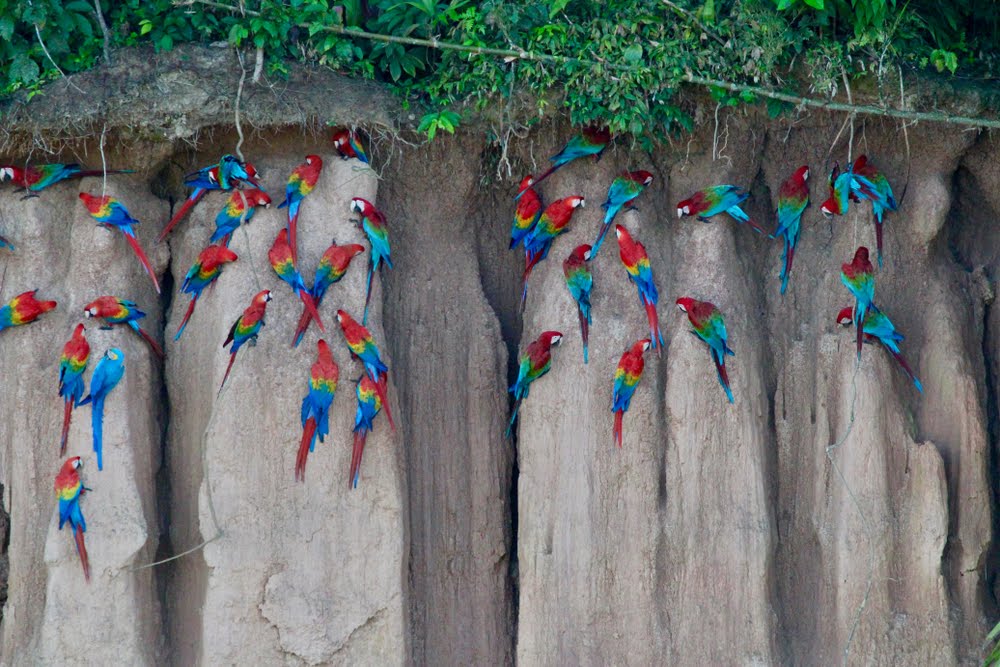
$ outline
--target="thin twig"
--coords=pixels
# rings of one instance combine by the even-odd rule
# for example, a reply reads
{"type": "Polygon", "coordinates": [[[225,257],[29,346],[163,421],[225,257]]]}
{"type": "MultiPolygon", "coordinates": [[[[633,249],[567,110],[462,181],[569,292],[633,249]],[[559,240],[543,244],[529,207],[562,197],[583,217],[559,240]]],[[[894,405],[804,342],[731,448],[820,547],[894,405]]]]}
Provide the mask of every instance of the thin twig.
{"type": "Polygon", "coordinates": [[[102,174],[103,178],[102,183],[102,197],[106,197],[107,173],[106,161],[104,148],[106,131],[107,129],[107,124],[105,123],[102,129],[99,146],[102,165],[102,174]]]}
{"type": "MultiPolygon", "coordinates": [[[[851,113],[848,117],[850,124],[850,128],[848,152],[848,163],[853,163],[853,146],[855,126],[854,125],[855,114],[851,113]]],[[[852,93],[845,68],[841,65],[841,73],[849,103],[853,105],[853,100],[852,93]]]]}
{"type": "Polygon", "coordinates": [[[96,17],[103,36],[103,55],[105,63],[110,65],[110,35],[108,27],[105,21],[102,9],[100,4],[101,0],[94,0],[94,4],[96,17]]]}
{"type": "Polygon", "coordinates": [[[239,139],[235,147],[235,152],[241,162],[244,162],[244,157],[241,151],[241,147],[244,141],[244,137],[241,126],[240,103],[246,76],[246,72],[242,55],[237,48],[236,53],[240,66],[241,74],[234,106],[235,124],[239,139]]]}
{"type": "Polygon", "coordinates": [[[660,0],[666,5],[696,25],[704,34],[713,39],[726,49],[728,43],[719,36],[711,31],[708,27],[693,14],[687,10],[677,5],[669,0],[660,0]]]}

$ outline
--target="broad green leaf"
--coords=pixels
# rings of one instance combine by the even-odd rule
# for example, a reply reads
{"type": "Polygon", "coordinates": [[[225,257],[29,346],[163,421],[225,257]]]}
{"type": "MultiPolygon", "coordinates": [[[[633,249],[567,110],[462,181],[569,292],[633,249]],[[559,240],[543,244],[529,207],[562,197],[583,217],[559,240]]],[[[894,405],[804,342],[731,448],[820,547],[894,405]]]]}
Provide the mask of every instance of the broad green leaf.
{"type": "Polygon", "coordinates": [[[803,0],[807,5],[814,8],[818,10],[824,10],[824,0],[803,0]]]}

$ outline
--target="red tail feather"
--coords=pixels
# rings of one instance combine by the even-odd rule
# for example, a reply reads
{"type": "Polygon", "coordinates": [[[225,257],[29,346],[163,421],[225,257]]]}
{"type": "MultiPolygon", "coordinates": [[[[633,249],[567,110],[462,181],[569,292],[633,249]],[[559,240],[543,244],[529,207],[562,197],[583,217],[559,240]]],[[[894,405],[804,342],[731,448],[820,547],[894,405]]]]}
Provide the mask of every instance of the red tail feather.
{"type": "Polygon", "coordinates": [[[183,318],[178,328],[177,336],[178,338],[183,331],[187,324],[194,311],[196,304],[198,296],[194,295],[191,300],[183,318]]]}
{"type": "Polygon", "coordinates": [[[321,331],[325,333],[326,330],[318,312],[315,301],[311,294],[304,290],[300,290],[299,296],[310,315],[317,323],[321,331]]]}
{"type": "Polygon", "coordinates": [[[223,388],[227,380],[234,363],[236,357],[236,353],[232,352],[221,384],[218,392],[217,397],[220,395],[223,388]]]}
{"type": "Polygon", "coordinates": [[[125,233],[125,237],[153,282],[155,288],[158,294],[161,290],[155,273],[148,258],[138,242],[137,238],[131,234],[125,233]]]}
{"type": "Polygon", "coordinates": [[[747,219],[747,224],[753,229],[759,233],[765,236],[771,236],[768,232],[755,221],[751,218],[747,219]]]}
{"type": "Polygon", "coordinates": [[[356,488],[356,477],[358,477],[367,435],[366,429],[362,428],[355,432],[354,437],[350,470],[349,477],[349,488],[356,488]]]}
{"type": "Polygon", "coordinates": [[[64,418],[61,437],[60,452],[60,457],[65,455],[69,430],[70,426],[73,406],[73,399],[66,399],[64,407],[64,418]]]}
{"type": "Polygon", "coordinates": [[[395,432],[396,429],[387,397],[387,373],[382,372],[375,383],[376,389],[377,392],[393,432],[395,432]]]}
{"type": "MultiPolygon", "coordinates": [[[[544,172],[537,178],[535,179],[530,187],[534,188],[562,166],[562,164],[555,164],[544,172]]],[[[522,191],[518,193],[518,197],[523,192],[522,191]]]]}
{"type": "Polygon", "coordinates": [[[167,224],[161,232],[157,240],[158,243],[163,241],[172,230],[188,213],[204,195],[207,190],[200,190],[196,196],[186,199],[184,203],[167,224]]]}
{"type": "Polygon", "coordinates": [[[115,174],[128,174],[135,173],[134,170],[85,170],[74,173],[73,178],[96,177],[102,176],[106,174],[110,175],[115,174]]]}
{"type": "Polygon", "coordinates": [[[877,257],[881,267],[883,248],[883,229],[882,224],[878,222],[878,218],[876,216],[875,219],[876,245],[877,247],[877,257]]]}
{"type": "Polygon", "coordinates": [[[152,349],[157,356],[162,359],[164,358],[163,350],[159,344],[150,334],[140,327],[138,328],[138,332],[152,349]]]}
{"type": "Polygon", "coordinates": [[[644,304],[650,329],[651,339],[651,346],[657,349],[657,354],[660,355],[660,350],[662,346],[662,337],[658,322],[658,316],[655,304],[644,300],[644,304]]]}
{"type": "Polygon", "coordinates": [[[531,259],[526,251],[526,263],[522,278],[522,294],[520,306],[520,310],[523,311],[525,305],[526,299],[528,281],[533,268],[538,262],[540,257],[540,253],[531,259]]]}
{"type": "Polygon", "coordinates": [[[293,347],[296,346],[303,336],[312,320],[308,308],[304,308],[293,337],[293,347]]]}
{"type": "Polygon", "coordinates": [[[304,482],[306,464],[309,451],[309,447],[317,426],[315,417],[309,417],[306,421],[296,460],[295,475],[297,481],[304,482]]]}
{"type": "Polygon", "coordinates": [[[84,532],[80,526],[76,526],[75,531],[75,540],[77,549],[83,569],[86,581],[90,583],[90,573],[89,560],[85,544],[84,532]]]}
{"type": "Polygon", "coordinates": [[[588,360],[589,329],[589,326],[586,318],[582,310],[578,306],[578,313],[581,329],[581,333],[585,364],[588,360]]]}
{"type": "Polygon", "coordinates": [[[622,448],[622,424],[624,411],[615,411],[614,434],[614,440],[618,448],[622,448]]]}

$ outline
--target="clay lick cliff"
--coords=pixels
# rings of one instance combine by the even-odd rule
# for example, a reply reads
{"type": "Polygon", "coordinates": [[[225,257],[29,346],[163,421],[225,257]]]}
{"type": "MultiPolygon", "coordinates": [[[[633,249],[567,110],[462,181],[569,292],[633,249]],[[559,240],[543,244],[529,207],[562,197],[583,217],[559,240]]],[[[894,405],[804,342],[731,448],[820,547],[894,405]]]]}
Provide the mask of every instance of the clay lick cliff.
{"type": "Polygon", "coordinates": [[[63,181],[27,200],[17,187],[0,188],[0,231],[17,249],[1,252],[0,302],[31,288],[59,305],[32,324],[0,331],[0,459],[8,575],[0,641],[1,664],[619,664],[977,664],[982,638],[997,616],[995,526],[998,321],[992,303],[999,253],[1000,175],[993,136],[935,125],[858,119],[852,138],[837,136],[844,119],[819,111],[774,121],[752,110],[699,110],[694,134],[649,153],[616,139],[599,161],[574,160],[536,187],[544,203],[577,194],[587,201],[533,272],[523,313],[520,304],[524,252],[507,250],[518,185],[525,173],[537,173],[579,131],[554,118],[500,152],[477,125],[427,144],[418,141],[393,101],[357,81],[291,79],[283,99],[252,85],[243,93],[242,140],[234,128],[231,63],[214,89],[214,68],[186,64],[115,87],[94,73],[73,78],[106,91],[68,125],[58,104],[41,99],[7,111],[3,164],[74,162],[136,172],[63,181]],[[303,305],[267,264],[268,249],[288,218],[279,204],[290,172],[311,153],[325,165],[298,218],[298,263],[308,280],[330,242],[368,244],[349,203],[362,196],[386,215],[394,267],[375,277],[368,326],[389,368],[388,395],[398,430],[380,414],[367,441],[358,488],[348,486],[360,364],[351,358],[334,316],[341,307],[361,317],[368,250],[329,291],[320,308],[340,376],[326,438],[309,457],[305,482],[295,481],[301,406],[320,333],[313,324],[298,349],[289,345],[303,305]],[[70,532],[59,529],[55,493],[63,403],[57,393],[59,352],[91,300],[106,293],[132,299],[148,314],[141,324],[166,351],[163,361],[128,328],[87,328],[93,359],[115,346],[126,356],[124,377],[105,402],[103,471],[95,469],[89,408],[75,411],[66,456],[82,456],[91,582],[86,583],[70,532]],[[663,349],[648,352],[625,422],[621,449],[613,444],[612,379],[622,352],[649,332],[647,317],[619,259],[613,230],[595,260],[588,364],[583,361],[577,307],[566,287],[561,263],[573,248],[596,239],[609,185],[622,171],[642,169],[654,180],[617,220],[644,244],[659,293],[663,349]],[[922,394],[879,344],[867,344],[857,365],[854,331],[837,323],[838,310],[853,303],[839,273],[859,245],[876,247],[869,202],[851,203],[844,216],[823,217],[831,163],[844,167],[867,154],[891,182],[900,206],[885,217],[885,264],[876,271],[876,303],[905,337],[900,347],[922,383],[922,394]],[[239,257],[201,297],[181,340],[172,340],[190,300],[179,291],[230,193],[210,192],[162,243],[156,237],[188,192],[180,180],[238,147],[275,203],[236,231],[229,246],[239,257]],[[809,199],[787,292],[779,293],[782,244],[720,215],[709,224],[676,216],[677,203],[710,184],[745,187],[744,211],[772,233],[780,186],[801,164],[810,166],[809,199]],[[727,401],[708,353],[674,303],[682,295],[714,303],[723,314],[733,355],[725,358],[735,403],[727,401]],[[118,231],[96,227],[77,194],[105,192],[126,204],[163,290],[160,296],[118,231]],[[545,329],[563,332],[549,372],[533,383],[511,438],[505,437],[519,357],[545,329]],[[241,348],[224,392],[217,392],[230,355],[221,343],[254,294],[273,291],[257,344],[241,348]],[[357,129],[372,163],[340,159],[325,122],[357,129]],[[139,116],[114,100],[149,99],[139,116]]]}

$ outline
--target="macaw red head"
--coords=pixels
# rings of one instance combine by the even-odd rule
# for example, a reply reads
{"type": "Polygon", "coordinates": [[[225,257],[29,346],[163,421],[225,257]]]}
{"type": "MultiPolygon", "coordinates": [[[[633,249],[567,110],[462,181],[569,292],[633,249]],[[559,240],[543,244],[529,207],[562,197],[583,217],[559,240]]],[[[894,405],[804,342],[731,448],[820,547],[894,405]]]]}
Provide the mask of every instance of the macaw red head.
{"type": "Polygon", "coordinates": [[[676,304],[679,310],[683,312],[687,313],[694,308],[695,304],[695,300],[691,298],[687,297],[684,297],[677,299],[676,304]]]}
{"type": "Polygon", "coordinates": [[[271,291],[266,289],[255,295],[253,299],[253,304],[259,306],[264,306],[268,302],[272,300],[271,291]]]}
{"type": "Polygon", "coordinates": [[[80,192],[78,196],[85,206],[89,209],[101,206],[100,198],[85,192],[80,192]]]}
{"type": "Polygon", "coordinates": [[[853,322],[853,307],[845,307],[838,312],[837,319],[838,324],[846,326],[850,326],[853,322]]]}
{"type": "Polygon", "coordinates": [[[375,209],[374,205],[365,199],[358,197],[356,197],[351,200],[351,210],[367,217],[373,209],[375,209]]]}
{"type": "Polygon", "coordinates": [[[235,252],[221,244],[213,244],[206,247],[199,256],[199,260],[202,264],[209,263],[222,264],[235,261],[239,258],[235,252]]]}
{"type": "Polygon", "coordinates": [[[256,179],[259,175],[258,171],[252,163],[246,162],[244,165],[244,169],[250,179],[256,179]]]}
{"type": "Polygon", "coordinates": [[[677,204],[677,214],[678,218],[682,218],[687,215],[690,215],[693,204],[692,198],[689,198],[682,201],[677,204]]]}
{"type": "Polygon", "coordinates": [[[616,238],[621,242],[627,243],[632,242],[632,238],[629,233],[627,229],[621,224],[616,224],[615,230],[616,238]]]}
{"type": "Polygon", "coordinates": [[[866,169],[868,165],[868,160],[867,155],[863,154],[858,156],[858,157],[854,163],[852,171],[857,172],[862,171],[866,169]]]}
{"type": "Polygon", "coordinates": [[[105,313],[117,309],[119,304],[117,298],[113,296],[102,296],[87,304],[84,308],[84,313],[86,318],[97,317],[103,317],[105,313]]]}
{"type": "Polygon", "coordinates": [[[808,180],[809,174],[809,169],[807,165],[798,168],[793,174],[793,178],[798,181],[804,181],[808,180]]]}
{"type": "Polygon", "coordinates": [[[332,361],[332,354],[328,344],[323,338],[319,338],[317,345],[317,355],[320,360],[332,361]]]}
{"type": "Polygon", "coordinates": [[[342,325],[346,322],[352,321],[351,316],[347,312],[342,309],[338,309],[336,313],[336,319],[338,323],[342,325]]]}
{"type": "Polygon", "coordinates": [[[632,181],[643,184],[644,186],[648,186],[652,182],[654,178],[651,172],[643,170],[628,172],[627,177],[632,181]]]}
{"type": "Polygon", "coordinates": [[[868,248],[864,246],[859,246],[855,253],[854,258],[852,263],[857,265],[860,264],[864,264],[869,262],[869,252],[868,248]]]}
{"type": "Polygon", "coordinates": [[[362,245],[358,244],[350,244],[343,247],[350,251],[350,256],[353,257],[358,255],[364,252],[366,248],[362,245]]]}
{"type": "Polygon", "coordinates": [[[575,195],[566,198],[564,200],[569,207],[574,209],[578,207],[585,207],[585,199],[583,196],[575,195]]]}
{"type": "Polygon", "coordinates": [[[63,464],[60,471],[60,476],[66,475],[75,476],[83,464],[80,456],[75,456],[66,460],[63,464]]]}
{"type": "Polygon", "coordinates": [[[544,331],[539,337],[539,341],[543,343],[546,347],[551,347],[559,345],[563,337],[563,333],[556,331],[544,331]]]}
{"type": "Polygon", "coordinates": [[[590,244],[583,244],[578,246],[572,251],[571,256],[576,259],[584,261],[589,261],[591,257],[592,247],[590,244]]]}
{"type": "Polygon", "coordinates": [[[523,191],[530,187],[534,185],[535,180],[533,174],[529,174],[523,178],[519,186],[519,191],[523,191]]]}
{"type": "Polygon", "coordinates": [[[598,127],[593,126],[583,129],[582,133],[589,141],[595,144],[606,144],[610,142],[611,138],[610,130],[606,127],[598,127]]]}
{"type": "Polygon", "coordinates": [[[79,337],[83,336],[85,329],[84,323],[78,323],[74,330],[73,337],[79,337]]]}
{"type": "Polygon", "coordinates": [[[305,159],[305,164],[315,167],[317,169],[321,168],[323,164],[322,158],[317,155],[307,155],[305,159]]]}
{"type": "Polygon", "coordinates": [[[264,191],[257,189],[252,189],[245,192],[248,205],[253,206],[262,206],[266,208],[269,208],[272,201],[270,197],[264,191]]]}
{"type": "Polygon", "coordinates": [[[331,138],[336,148],[340,148],[349,142],[349,131],[346,129],[339,129],[335,130],[331,138]]]}
{"type": "Polygon", "coordinates": [[[634,343],[630,351],[634,354],[640,356],[651,347],[651,339],[646,339],[642,339],[634,343]]]}
{"type": "Polygon", "coordinates": [[[22,305],[32,304],[38,310],[39,314],[48,312],[57,307],[57,301],[39,301],[35,296],[37,289],[20,294],[16,297],[19,301],[19,306],[22,305]]]}

